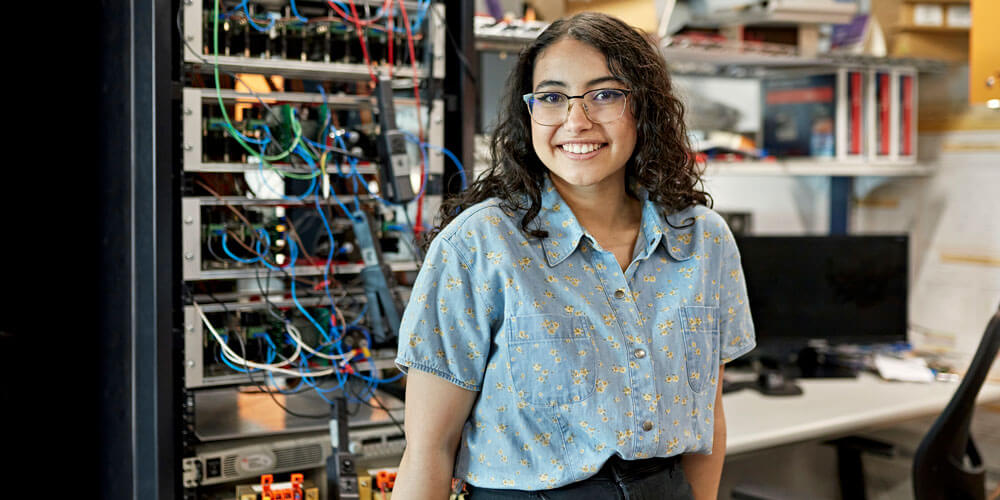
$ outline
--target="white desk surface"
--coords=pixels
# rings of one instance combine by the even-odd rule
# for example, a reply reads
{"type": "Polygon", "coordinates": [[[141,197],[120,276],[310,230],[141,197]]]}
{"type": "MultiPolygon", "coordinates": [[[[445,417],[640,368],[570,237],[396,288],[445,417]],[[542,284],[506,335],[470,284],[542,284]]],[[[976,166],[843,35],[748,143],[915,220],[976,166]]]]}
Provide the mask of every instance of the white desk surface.
{"type": "MultiPolygon", "coordinates": [[[[958,382],[936,382],[928,384],[884,381],[874,374],[863,373],[856,379],[800,379],[795,382],[805,391],[801,396],[765,396],[749,388],[725,394],[723,400],[727,430],[727,454],[736,454],[791,443],[824,438],[835,438],[865,429],[888,426],[909,419],[935,415],[947,405],[958,386],[958,382]]],[[[982,403],[1000,400],[1000,384],[987,382],[980,391],[977,402],[982,403]]]]}

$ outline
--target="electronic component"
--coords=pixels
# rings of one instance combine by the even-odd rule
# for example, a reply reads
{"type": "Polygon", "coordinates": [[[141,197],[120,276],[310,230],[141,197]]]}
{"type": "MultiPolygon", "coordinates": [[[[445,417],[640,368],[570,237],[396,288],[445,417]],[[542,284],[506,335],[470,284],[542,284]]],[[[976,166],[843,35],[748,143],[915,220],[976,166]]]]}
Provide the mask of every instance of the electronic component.
{"type": "MultiPolygon", "coordinates": [[[[183,484],[186,498],[231,498],[238,484],[237,499],[311,498],[306,477],[312,478],[318,497],[358,498],[359,486],[354,458],[384,458],[402,453],[402,402],[377,389],[378,384],[398,379],[393,348],[401,305],[409,290],[394,287],[410,282],[417,266],[410,220],[422,214],[417,207],[382,203],[397,200],[384,187],[379,143],[387,131],[396,137],[392,151],[418,167],[421,148],[426,152],[426,208],[438,204],[445,157],[436,147],[444,143],[442,100],[429,100],[418,110],[414,96],[397,98],[385,112],[368,83],[374,74],[394,74],[401,96],[416,79],[444,76],[443,6],[429,0],[395,2],[391,13],[382,10],[383,0],[353,0],[364,25],[360,27],[334,3],[317,0],[194,0],[180,4],[180,39],[185,46],[181,99],[181,270],[184,281],[183,346],[184,380],[183,484]],[[338,449],[333,449],[324,398],[351,398],[350,434],[337,434],[338,449]],[[334,457],[337,490],[327,491],[326,458],[334,457]],[[408,17],[411,35],[404,33],[401,8],[408,17]]],[[[410,187],[420,169],[410,167],[400,181],[410,187]]],[[[337,418],[346,433],[347,414],[337,418]]]]}
{"type": "Polygon", "coordinates": [[[399,329],[402,304],[397,296],[393,293],[394,281],[391,269],[383,262],[381,247],[375,244],[376,237],[370,222],[368,212],[361,210],[353,213],[353,221],[356,240],[360,248],[364,263],[361,275],[368,305],[367,315],[375,345],[383,344],[394,340],[399,329]]]}
{"type": "Polygon", "coordinates": [[[186,487],[219,484],[240,480],[255,479],[264,474],[274,474],[321,469],[330,453],[329,437],[326,432],[314,432],[301,437],[292,439],[259,438],[233,442],[208,443],[198,446],[196,455],[183,459],[183,482],[186,487]]]}
{"type": "Polygon", "coordinates": [[[332,452],[327,461],[326,467],[328,488],[332,498],[336,500],[359,500],[359,487],[355,461],[349,450],[348,425],[348,414],[346,398],[341,394],[331,399],[330,408],[331,417],[329,424],[332,452]]]}
{"type": "MultiPolygon", "coordinates": [[[[341,16],[351,12],[337,10],[331,3],[315,0],[298,0],[294,2],[219,0],[217,23],[215,13],[215,0],[196,0],[185,4],[183,10],[183,37],[192,50],[185,52],[185,61],[198,69],[211,70],[204,62],[216,60],[216,39],[219,66],[226,69],[243,71],[275,68],[295,72],[301,76],[364,80],[370,78],[359,38],[364,39],[371,64],[389,65],[389,40],[383,24],[359,27],[341,16]]],[[[410,78],[414,61],[418,77],[443,77],[444,28],[439,24],[444,14],[431,15],[431,2],[400,2],[396,6],[405,5],[411,25],[414,60],[410,58],[407,38],[397,9],[396,32],[391,45],[393,55],[391,59],[395,72],[410,78]],[[429,48],[435,52],[432,57],[424,54],[429,48]],[[431,63],[428,71],[425,60],[431,63]]],[[[371,7],[382,7],[383,1],[356,0],[362,17],[372,17],[364,12],[375,13],[371,7]]]]}
{"type": "Polygon", "coordinates": [[[320,500],[320,489],[313,485],[312,481],[306,481],[302,473],[294,473],[289,476],[289,481],[276,483],[272,474],[262,474],[259,484],[245,485],[237,485],[236,490],[236,500],[320,500]]]}
{"type": "Polygon", "coordinates": [[[393,102],[391,79],[384,77],[379,79],[376,92],[381,130],[378,145],[382,178],[383,197],[393,202],[400,203],[411,201],[415,196],[410,180],[411,168],[415,163],[408,153],[405,134],[397,129],[395,110],[393,102]]]}

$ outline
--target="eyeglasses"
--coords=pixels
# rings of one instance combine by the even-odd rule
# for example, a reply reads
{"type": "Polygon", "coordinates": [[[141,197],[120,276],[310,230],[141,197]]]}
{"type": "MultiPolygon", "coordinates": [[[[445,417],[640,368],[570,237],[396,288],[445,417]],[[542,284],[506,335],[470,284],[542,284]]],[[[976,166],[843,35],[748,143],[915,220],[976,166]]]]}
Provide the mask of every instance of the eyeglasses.
{"type": "Polygon", "coordinates": [[[565,122],[567,118],[572,105],[570,101],[578,98],[583,99],[583,107],[585,114],[590,121],[596,123],[607,123],[619,119],[623,114],[626,106],[627,96],[630,90],[622,89],[595,89],[578,96],[569,96],[560,92],[538,92],[525,94],[523,97],[533,121],[539,124],[548,126],[559,125],[565,122]]]}

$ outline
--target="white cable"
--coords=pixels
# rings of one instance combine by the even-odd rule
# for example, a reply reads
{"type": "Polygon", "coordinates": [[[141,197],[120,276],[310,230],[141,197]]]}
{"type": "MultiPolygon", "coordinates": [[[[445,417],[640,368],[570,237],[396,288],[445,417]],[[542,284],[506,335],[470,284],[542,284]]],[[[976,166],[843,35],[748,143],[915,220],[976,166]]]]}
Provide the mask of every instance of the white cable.
{"type": "Polygon", "coordinates": [[[334,367],[313,372],[303,372],[281,368],[282,365],[288,364],[295,360],[301,352],[303,344],[296,342],[296,352],[287,361],[271,364],[258,363],[244,359],[234,352],[224,341],[215,329],[211,324],[204,312],[196,302],[192,302],[193,306],[198,313],[204,323],[220,346],[223,355],[229,360],[236,364],[249,368],[255,368],[287,375],[293,377],[320,377],[329,375],[335,372],[334,367]]]}
{"type": "Polygon", "coordinates": [[[286,330],[295,343],[308,352],[319,357],[330,360],[336,360],[350,356],[350,353],[329,355],[329,354],[322,353],[314,349],[301,340],[301,334],[296,327],[286,322],[286,330]]]}

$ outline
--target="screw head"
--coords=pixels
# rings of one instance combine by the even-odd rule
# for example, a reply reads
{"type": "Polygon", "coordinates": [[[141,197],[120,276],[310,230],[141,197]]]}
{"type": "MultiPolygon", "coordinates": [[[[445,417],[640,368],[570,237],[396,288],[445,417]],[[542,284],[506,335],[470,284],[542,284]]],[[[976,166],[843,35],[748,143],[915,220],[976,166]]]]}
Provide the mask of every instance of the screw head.
{"type": "Polygon", "coordinates": [[[189,360],[186,362],[187,366],[192,368],[195,366],[195,362],[193,360],[189,360]]]}
{"type": "Polygon", "coordinates": [[[184,151],[192,151],[194,147],[189,144],[184,144],[183,147],[184,151]]]}
{"type": "Polygon", "coordinates": [[[184,254],[184,258],[189,261],[194,260],[194,254],[191,252],[187,252],[184,254]]]}
{"type": "Polygon", "coordinates": [[[191,223],[192,225],[194,220],[192,216],[188,215],[190,216],[185,216],[184,221],[184,223],[190,225],[191,223]]]}
{"type": "Polygon", "coordinates": [[[996,78],[991,75],[986,78],[986,85],[988,88],[992,88],[996,83],[996,78]]]}

